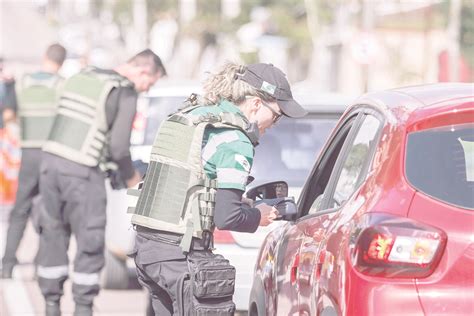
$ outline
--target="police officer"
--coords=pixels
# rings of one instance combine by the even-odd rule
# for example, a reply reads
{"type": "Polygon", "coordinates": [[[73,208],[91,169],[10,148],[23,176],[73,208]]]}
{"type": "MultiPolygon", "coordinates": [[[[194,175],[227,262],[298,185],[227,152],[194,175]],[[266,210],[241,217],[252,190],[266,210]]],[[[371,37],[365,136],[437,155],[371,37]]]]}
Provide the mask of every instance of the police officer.
{"type": "Polygon", "coordinates": [[[0,130],[2,130],[6,125],[8,123],[15,120],[17,109],[17,99],[15,91],[15,82],[14,78],[10,75],[4,72],[4,61],[3,57],[0,57],[0,130]]]}
{"type": "Polygon", "coordinates": [[[39,193],[39,169],[41,153],[41,148],[49,133],[56,110],[56,104],[58,93],[58,88],[62,80],[58,73],[66,57],[66,49],[58,44],[52,44],[47,49],[42,61],[41,71],[25,75],[20,83],[18,95],[19,114],[21,131],[21,143],[22,155],[19,176],[19,187],[14,206],[10,214],[7,234],[5,251],[2,261],[2,278],[11,278],[13,269],[17,262],[16,253],[24,232],[33,204],[33,200],[39,193]]]}
{"type": "Polygon", "coordinates": [[[143,186],[139,192],[130,192],[139,195],[136,207],[132,209],[132,223],[136,225],[137,235],[133,254],[140,283],[150,291],[155,315],[233,315],[235,308],[232,299],[235,271],[222,256],[211,254],[213,228],[243,232],[255,232],[258,226],[268,226],[277,215],[277,209],[263,203],[254,208],[244,203],[242,197],[253,161],[254,150],[260,136],[283,116],[298,118],[306,114],[305,110],[293,99],[288,81],[282,71],[270,64],[251,64],[246,67],[228,63],[216,74],[210,76],[204,84],[204,100],[190,100],[184,108],[168,118],[161,126],[152,149],[151,160],[143,186]]]}
{"type": "Polygon", "coordinates": [[[71,277],[75,308],[74,315],[92,315],[93,301],[99,290],[99,273],[104,265],[104,235],[106,220],[106,193],[104,181],[104,175],[99,166],[103,161],[107,152],[107,157],[117,164],[121,177],[129,188],[141,180],[138,171],[133,168],[129,150],[132,125],[136,110],[137,92],[147,91],[158,79],[167,73],[159,57],[148,49],[134,56],[127,62],[110,71],[91,67],[68,79],[64,84],[59,102],[57,114],[47,141],[43,147],[43,159],[40,170],[40,191],[44,204],[40,218],[40,243],[37,272],[39,285],[46,302],[46,315],[60,315],[59,303],[63,292],[63,283],[69,275],[67,250],[71,233],[75,235],[77,250],[71,277]]]}

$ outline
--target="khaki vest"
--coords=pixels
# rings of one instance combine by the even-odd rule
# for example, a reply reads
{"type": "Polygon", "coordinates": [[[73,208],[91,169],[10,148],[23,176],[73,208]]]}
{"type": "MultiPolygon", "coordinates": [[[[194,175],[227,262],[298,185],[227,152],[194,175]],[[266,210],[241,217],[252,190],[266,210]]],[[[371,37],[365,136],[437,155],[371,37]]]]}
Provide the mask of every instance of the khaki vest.
{"type": "Polygon", "coordinates": [[[37,76],[31,75],[25,75],[20,84],[20,90],[18,94],[18,113],[20,121],[21,135],[21,148],[41,148],[48,137],[56,112],[58,96],[58,91],[62,78],[56,75],[51,75],[44,79],[34,78],[37,76]]]}
{"type": "Polygon", "coordinates": [[[120,76],[99,73],[91,67],[78,74],[73,76],[65,82],[59,101],[57,113],[48,140],[43,146],[43,150],[56,155],[87,166],[98,166],[103,159],[107,143],[108,129],[105,106],[108,97],[111,90],[117,87],[131,85],[129,81],[120,76]]]}
{"type": "Polygon", "coordinates": [[[215,202],[216,180],[208,178],[202,166],[201,153],[203,142],[204,132],[207,127],[239,129],[246,133],[249,122],[241,116],[231,113],[210,114],[197,116],[189,113],[198,106],[192,106],[184,109],[171,116],[162,123],[153,145],[148,170],[141,190],[129,190],[129,194],[138,196],[137,206],[128,210],[133,214],[131,223],[150,228],[184,235],[181,246],[184,251],[189,251],[192,237],[203,238],[203,232],[211,232],[215,229],[213,219],[215,202]]]}

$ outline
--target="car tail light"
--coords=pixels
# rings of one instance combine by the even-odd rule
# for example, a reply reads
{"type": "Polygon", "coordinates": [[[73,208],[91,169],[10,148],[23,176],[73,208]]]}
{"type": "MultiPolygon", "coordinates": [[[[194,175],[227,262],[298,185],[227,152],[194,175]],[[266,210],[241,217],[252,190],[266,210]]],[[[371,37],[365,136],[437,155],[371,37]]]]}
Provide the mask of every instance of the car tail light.
{"type": "Polygon", "coordinates": [[[215,229],[213,235],[214,243],[223,244],[228,244],[235,243],[235,240],[232,235],[230,231],[227,231],[215,229]]]}
{"type": "Polygon", "coordinates": [[[385,277],[418,278],[429,276],[435,269],[442,255],[447,239],[443,231],[406,218],[401,218],[378,214],[370,214],[353,231],[352,242],[352,260],[356,269],[365,274],[385,277]]]}

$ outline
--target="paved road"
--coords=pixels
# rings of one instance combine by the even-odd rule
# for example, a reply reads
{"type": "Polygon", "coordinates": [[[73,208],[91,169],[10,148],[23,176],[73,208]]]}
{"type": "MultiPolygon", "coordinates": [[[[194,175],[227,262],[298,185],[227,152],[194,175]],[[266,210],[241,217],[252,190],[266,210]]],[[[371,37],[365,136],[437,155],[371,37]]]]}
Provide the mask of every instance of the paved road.
{"type": "MultiPolygon", "coordinates": [[[[34,272],[33,259],[36,253],[38,244],[38,238],[31,225],[28,225],[25,235],[19,250],[18,257],[21,264],[15,269],[13,280],[0,280],[0,315],[5,316],[18,316],[43,315],[44,311],[44,302],[36,281],[34,278],[34,272]]],[[[114,316],[118,315],[137,316],[141,316],[145,314],[146,302],[146,293],[140,289],[132,289],[128,290],[102,290],[96,300],[94,306],[94,311],[96,316],[114,316]]],[[[63,315],[72,315],[74,309],[74,305],[71,293],[71,284],[68,280],[65,285],[65,294],[61,302],[63,315]]],[[[0,205],[0,253],[3,254],[7,224],[8,212],[8,208],[0,205]]],[[[70,248],[70,258],[73,258],[75,244],[72,240],[70,248]]]]}

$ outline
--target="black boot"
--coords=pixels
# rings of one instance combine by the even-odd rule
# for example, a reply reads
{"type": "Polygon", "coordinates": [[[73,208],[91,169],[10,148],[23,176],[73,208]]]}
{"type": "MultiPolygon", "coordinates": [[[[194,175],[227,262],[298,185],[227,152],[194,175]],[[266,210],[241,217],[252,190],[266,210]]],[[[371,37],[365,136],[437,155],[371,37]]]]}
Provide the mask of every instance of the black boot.
{"type": "Polygon", "coordinates": [[[45,315],[48,316],[61,316],[60,305],[59,301],[46,301],[45,315]]]}
{"type": "Polygon", "coordinates": [[[80,304],[76,303],[75,307],[74,316],[92,316],[93,314],[93,305],[91,304],[80,304]]]}

